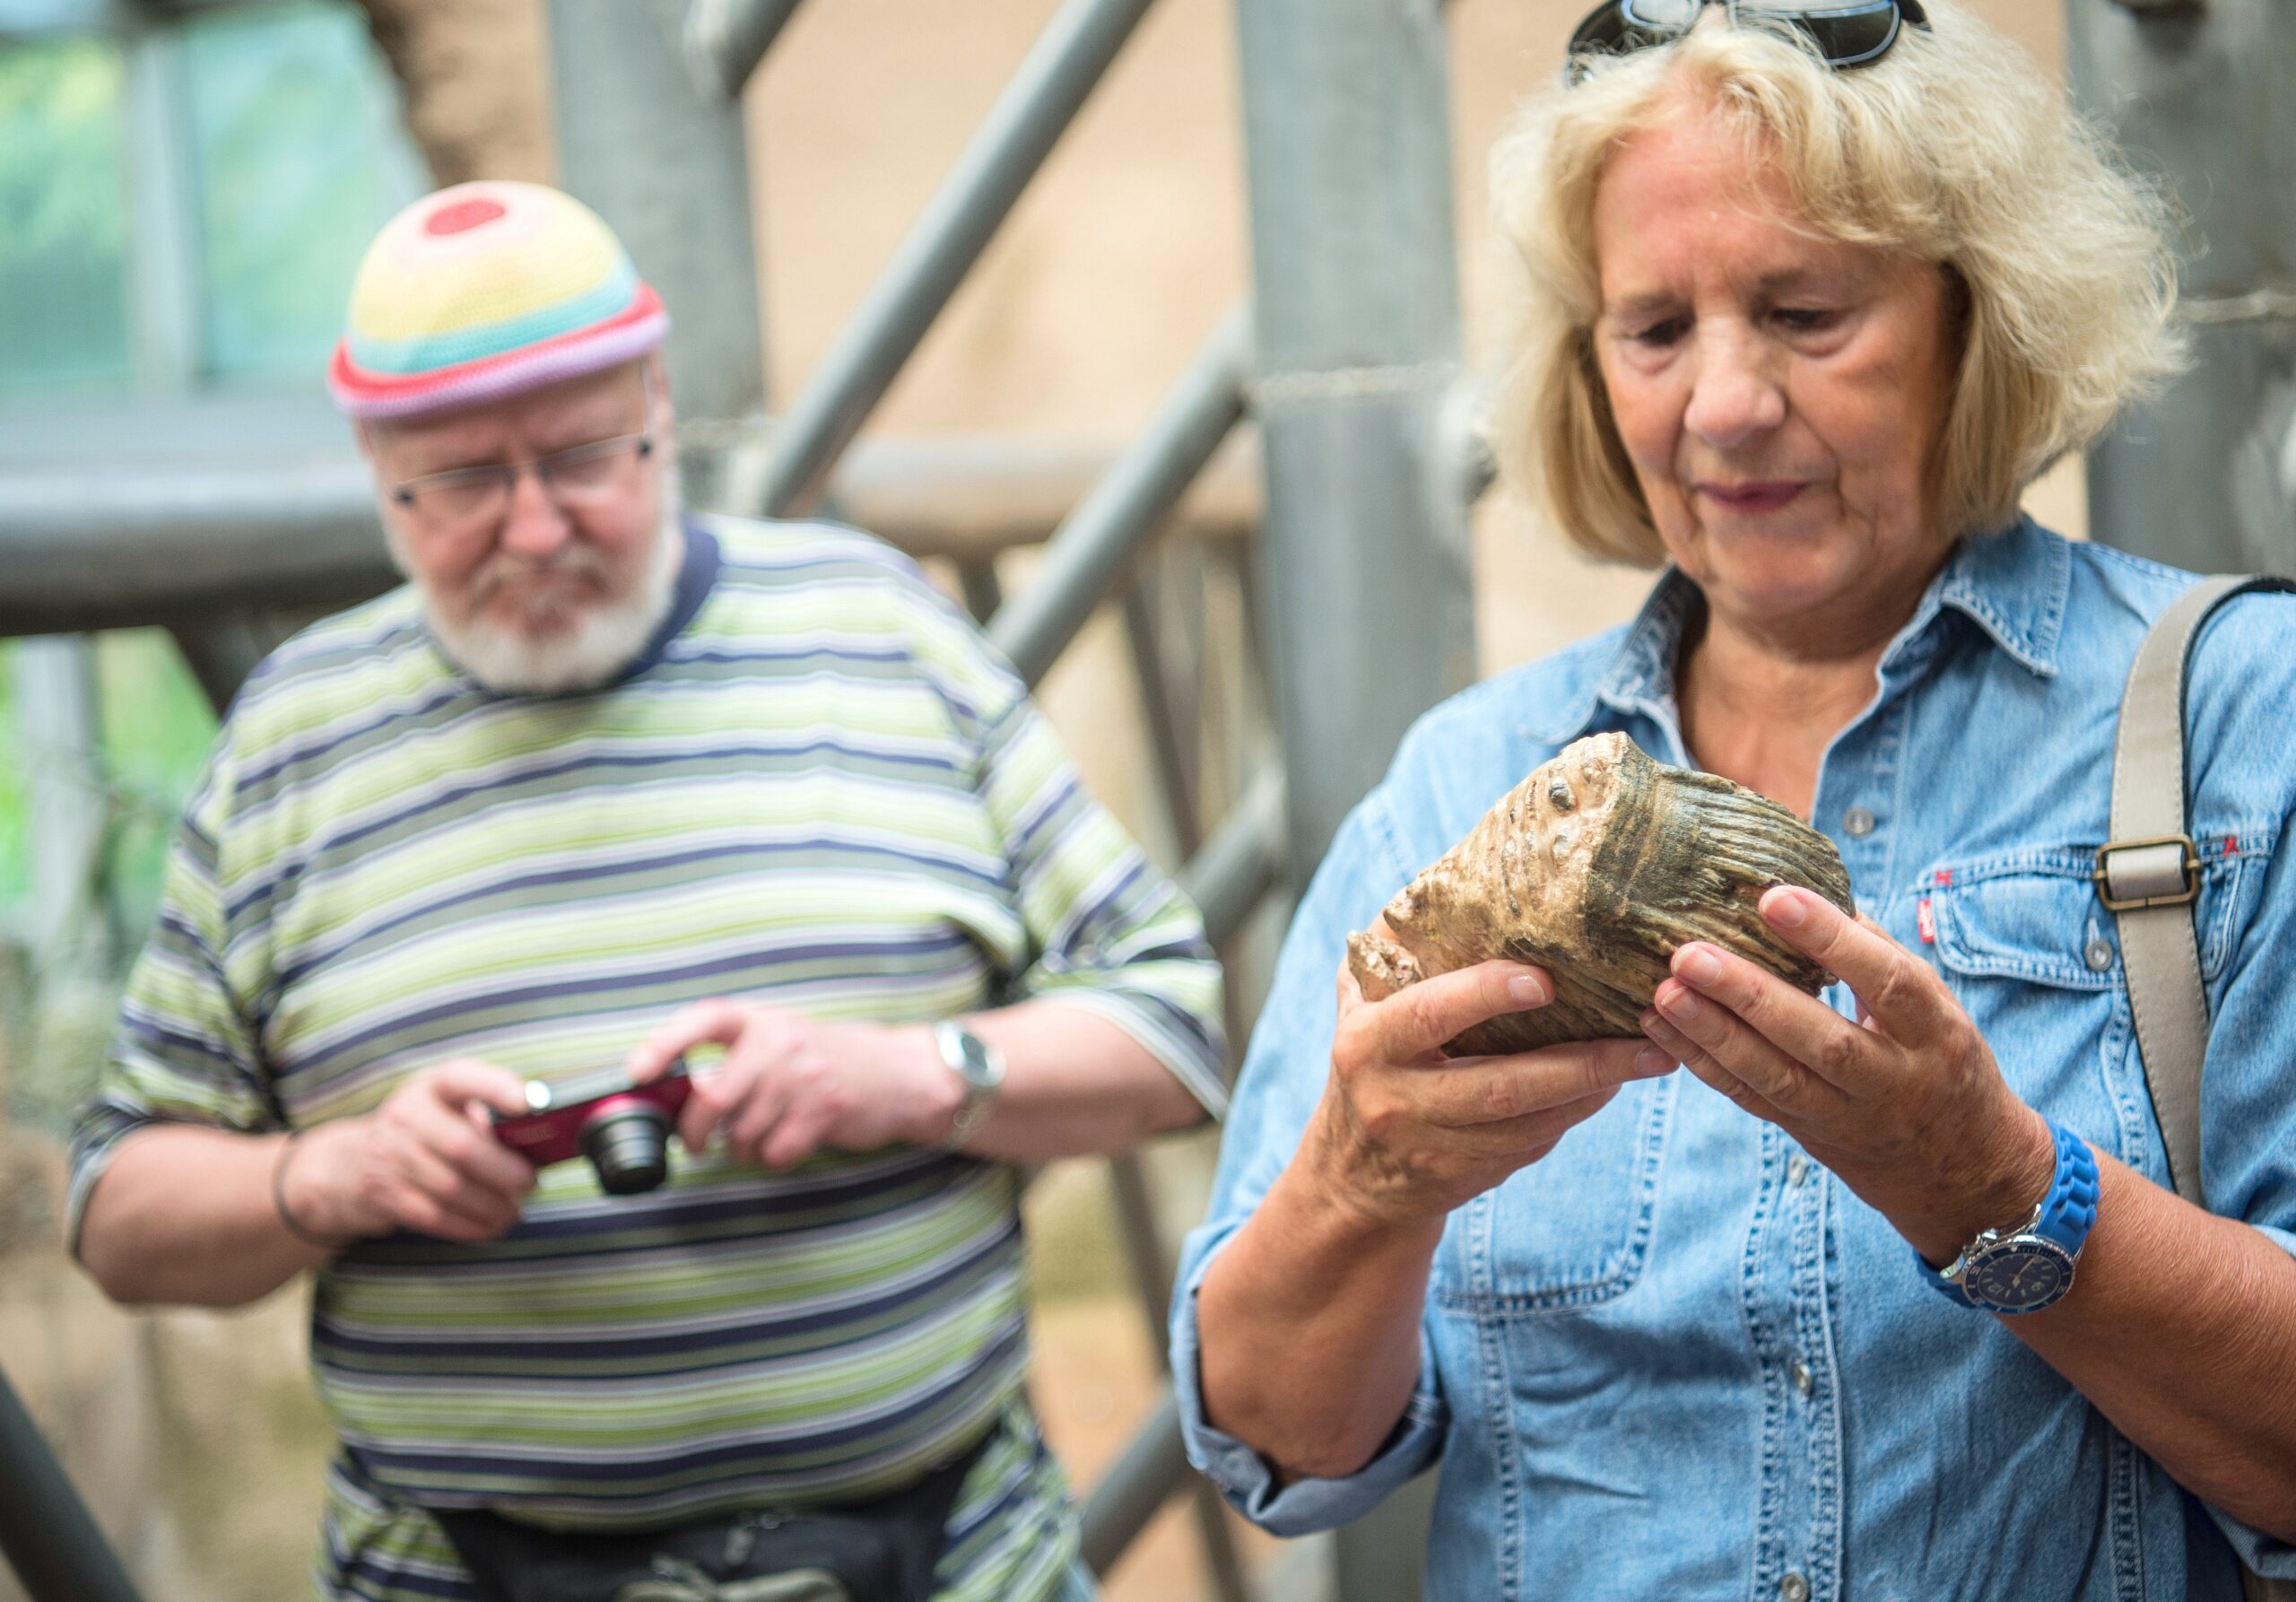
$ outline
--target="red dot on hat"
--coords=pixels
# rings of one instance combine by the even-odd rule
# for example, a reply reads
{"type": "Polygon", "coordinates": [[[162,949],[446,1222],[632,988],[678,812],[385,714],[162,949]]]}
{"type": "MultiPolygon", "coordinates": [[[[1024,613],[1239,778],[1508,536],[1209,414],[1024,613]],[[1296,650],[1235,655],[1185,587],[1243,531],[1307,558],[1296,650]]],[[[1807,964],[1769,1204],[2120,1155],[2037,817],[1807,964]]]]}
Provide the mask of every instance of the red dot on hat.
{"type": "Polygon", "coordinates": [[[425,232],[436,236],[449,235],[466,231],[503,216],[507,208],[492,198],[472,197],[441,207],[430,214],[425,224],[425,232]]]}

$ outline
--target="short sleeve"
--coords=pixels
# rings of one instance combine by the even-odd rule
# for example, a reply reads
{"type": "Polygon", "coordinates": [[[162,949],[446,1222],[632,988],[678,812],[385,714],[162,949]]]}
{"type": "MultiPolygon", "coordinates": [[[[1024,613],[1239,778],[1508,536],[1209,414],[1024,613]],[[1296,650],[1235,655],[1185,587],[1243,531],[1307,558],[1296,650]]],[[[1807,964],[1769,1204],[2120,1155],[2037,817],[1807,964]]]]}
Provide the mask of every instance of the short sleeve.
{"type": "Polygon", "coordinates": [[[236,1132],[262,1133],[284,1127],[263,1072],[257,1032],[242,997],[228,975],[231,929],[221,859],[233,788],[226,732],[180,820],[165,866],[155,926],[127,980],[116,1034],[97,1093],[79,1116],[72,1145],[66,1234],[75,1251],[88,1197],[124,1138],[144,1127],[162,1122],[187,1123],[236,1132]]]}
{"type": "Polygon", "coordinates": [[[1001,851],[1025,936],[1025,948],[1006,980],[1005,1000],[1054,1000],[1105,1016],[1150,1051],[1215,1117],[1227,1101],[1222,975],[1196,910],[1090,792],[1017,676],[974,627],[912,570],[903,579],[910,615],[909,631],[920,669],[936,687],[961,736],[973,747],[975,786],[1001,851]]]}

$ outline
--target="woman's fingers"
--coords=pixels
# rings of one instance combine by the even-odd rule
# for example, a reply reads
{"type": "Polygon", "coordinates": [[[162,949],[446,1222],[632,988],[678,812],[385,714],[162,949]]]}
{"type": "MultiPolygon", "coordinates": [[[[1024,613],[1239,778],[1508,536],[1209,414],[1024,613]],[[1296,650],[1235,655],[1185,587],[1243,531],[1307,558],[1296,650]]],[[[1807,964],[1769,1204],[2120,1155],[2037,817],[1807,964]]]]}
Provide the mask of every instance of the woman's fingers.
{"type": "Polygon", "coordinates": [[[1544,1157],[1569,1131],[1603,1110],[1617,1095],[1619,1085],[1613,1084],[1570,1101],[1511,1118],[1459,1128],[1453,1133],[1463,1149],[1476,1156],[1491,1159],[1518,1157],[1533,1162],[1544,1157]]]}
{"type": "Polygon", "coordinates": [[[1765,921],[1787,943],[1848,984],[1879,1032],[1909,1044],[1931,1039],[1951,1028],[1959,1012],[1930,968],[1865,918],[1851,919],[1818,894],[1796,887],[1780,885],[1766,892],[1759,905],[1765,921]]]}
{"type": "Polygon", "coordinates": [[[1703,942],[1693,942],[1676,952],[1672,962],[1673,979],[1661,984],[1653,1002],[1668,1021],[1775,1101],[1795,1106],[1795,1085],[1813,1080],[1848,1092],[1884,1070],[1889,1043],[1848,1020],[1831,1007],[1745,959],[1703,942]]]}
{"type": "Polygon", "coordinates": [[[1646,1056],[1642,1040],[1622,1039],[1561,1045],[1511,1056],[1459,1059],[1412,1071],[1409,1079],[1427,1122],[1455,1130],[1495,1125],[1611,1093],[1627,1081],[1663,1075],[1675,1066],[1660,1056],[1646,1056]]]}
{"type": "Polygon", "coordinates": [[[1542,970],[1518,962],[1493,961],[1427,978],[1385,999],[1348,1010],[1342,1018],[1341,1042],[1361,1058],[1394,1064],[1412,1062],[1436,1051],[1465,1030],[1494,1017],[1544,1006],[1553,998],[1552,981],[1542,970]]]}

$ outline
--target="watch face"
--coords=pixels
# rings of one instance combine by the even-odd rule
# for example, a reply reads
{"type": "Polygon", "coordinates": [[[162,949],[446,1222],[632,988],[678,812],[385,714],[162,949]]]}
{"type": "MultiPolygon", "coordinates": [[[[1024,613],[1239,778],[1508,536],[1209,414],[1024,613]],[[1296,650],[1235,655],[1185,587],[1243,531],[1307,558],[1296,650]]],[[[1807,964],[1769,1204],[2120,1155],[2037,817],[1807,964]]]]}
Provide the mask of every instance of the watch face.
{"type": "Polygon", "coordinates": [[[1963,1289],[1979,1304],[2002,1312],[2031,1312],[2048,1306],[2064,1295],[2072,1286],[2074,1258],[2055,1241],[2033,1235],[2018,1235],[1987,1249],[1968,1264],[1961,1281],[1963,1289]]]}

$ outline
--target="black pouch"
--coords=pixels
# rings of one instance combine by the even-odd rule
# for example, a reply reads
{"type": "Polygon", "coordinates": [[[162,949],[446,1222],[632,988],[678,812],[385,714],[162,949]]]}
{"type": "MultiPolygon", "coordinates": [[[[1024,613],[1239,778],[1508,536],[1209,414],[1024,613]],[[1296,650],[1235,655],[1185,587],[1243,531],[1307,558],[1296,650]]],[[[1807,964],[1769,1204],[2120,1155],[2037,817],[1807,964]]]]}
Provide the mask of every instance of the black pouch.
{"type": "Polygon", "coordinates": [[[749,1511],[651,1532],[604,1534],[549,1531],[481,1510],[430,1510],[483,1593],[493,1602],[927,1602],[951,1510],[965,1476],[996,1431],[913,1486],[870,1502],[831,1508],[749,1511]]]}

